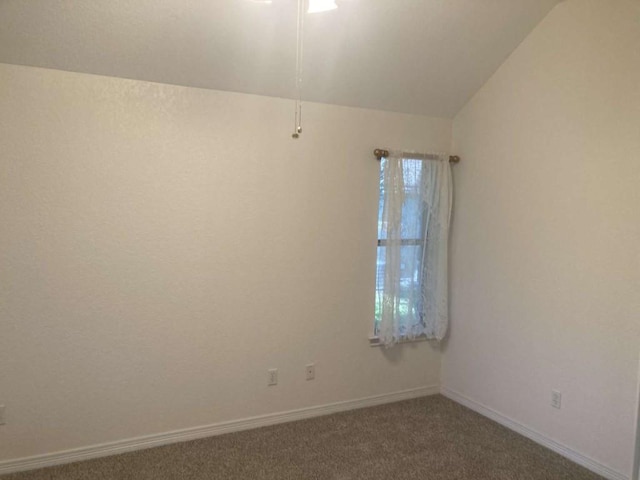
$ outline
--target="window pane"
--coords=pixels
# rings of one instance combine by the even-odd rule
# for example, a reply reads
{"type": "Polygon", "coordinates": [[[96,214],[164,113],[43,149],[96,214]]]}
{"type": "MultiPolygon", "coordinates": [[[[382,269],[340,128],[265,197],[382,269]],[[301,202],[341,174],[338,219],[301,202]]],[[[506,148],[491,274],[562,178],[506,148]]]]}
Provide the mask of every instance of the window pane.
{"type": "Polygon", "coordinates": [[[422,238],[422,224],[421,219],[422,203],[420,187],[423,162],[418,160],[410,160],[404,159],[403,164],[404,190],[405,199],[403,204],[402,215],[401,232],[402,238],[410,238],[415,239],[422,238]]]}
{"type": "MultiPolygon", "coordinates": [[[[403,164],[404,192],[405,197],[403,205],[401,225],[401,237],[404,239],[417,239],[422,238],[423,233],[421,187],[422,177],[422,168],[423,162],[419,160],[404,159],[403,164]]],[[[378,239],[386,239],[386,229],[384,229],[382,224],[384,201],[384,170],[386,163],[386,159],[382,159],[381,164],[379,181],[380,187],[379,205],[378,226],[378,239]]]]}
{"type": "Polygon", "coordinates": [[[378,239],[386,238],[386,229],[383,228],[382,217],[383,219],[384,197],[384,168],[386,164],[386,159],[382,158],[380,163],[379,184],[380,191],[379,200],[378,230],[378,239]]]}
{"type": "MultiPolygon", "coordinates": [[[[401,267],[400,290],[398,302],[400,333],[405,335],[411,327],[422,324],[421,312],[420,277],[419,279],[420,265],[422,258],[422,245],[408,245],[401,247],[401,267]]],[[[382,308],[384,286],[385,246],[380,246],[377,251],[375,310],[375,326],[374,331],[377,335],[382,308]]]]}

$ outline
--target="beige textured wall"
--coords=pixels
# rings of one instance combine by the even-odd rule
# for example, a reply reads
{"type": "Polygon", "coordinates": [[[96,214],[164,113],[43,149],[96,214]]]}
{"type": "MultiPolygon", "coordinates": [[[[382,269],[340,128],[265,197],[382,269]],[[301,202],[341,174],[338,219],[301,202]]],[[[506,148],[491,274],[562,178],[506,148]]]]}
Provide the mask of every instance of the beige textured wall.
{"type": "Polygon", "coordinates": [[[567,0],[556,7],[454,119],[454,151],[464,159],[454,172],[457,187],[452,240],[451,334],[443,355],[442,384],[622,473],[631,474],[640,326],[640,12],[637,2],[622,0],[567,0]],[[563,395],[562,410],[550,408],[551,389],[559,389],[563,395]]]}
{"type": "Polygon", "coordinates": [[[250,416],[363,397],[439,383],[440,354],[426,343],[404,347],[390,354],[367,345],[373,316],[378,174],[373,147],[449,150],[452,121],[306,103],[304,133],[299,141],[291,140],[293,105],[291,101],[0,64],[0,293],[0,403],[6,404],[7,425],[0,427],[0,459],[9,459],[250,416]],[[279,367],[279,386],[265,386],[269,367],[279,367]],[[317,362],[316,381],[304,381],[304,364],[317,362]]]}

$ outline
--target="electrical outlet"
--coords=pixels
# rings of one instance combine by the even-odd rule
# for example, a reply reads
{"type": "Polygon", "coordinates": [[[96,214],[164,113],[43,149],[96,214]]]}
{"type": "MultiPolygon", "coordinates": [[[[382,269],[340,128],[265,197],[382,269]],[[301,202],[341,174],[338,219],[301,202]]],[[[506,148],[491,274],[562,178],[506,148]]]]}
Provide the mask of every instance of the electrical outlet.
{"type": "Polygon", "coordinates": [[[305,366],[306,376],[306,380],[314,380],[315,378],[315,364],[309,364],[305,366]]]}
{"type": "Polygon", "coordinates": [[[278,370],[274,368],[268,370],[268,386],[272,386],[277,385],[278,381],[278,370]]]}
{"type": "Polygon", "coordinates": [[[560,391],[552,390],[551,402],[551,406],[560,410],[561,406],[562,395],[560,391]]]}
{"type": "Polygon", "coordinates": [[[4,425],[6,424],[5,413],[5,405],[0,405],[0,425],[4,425]]]}

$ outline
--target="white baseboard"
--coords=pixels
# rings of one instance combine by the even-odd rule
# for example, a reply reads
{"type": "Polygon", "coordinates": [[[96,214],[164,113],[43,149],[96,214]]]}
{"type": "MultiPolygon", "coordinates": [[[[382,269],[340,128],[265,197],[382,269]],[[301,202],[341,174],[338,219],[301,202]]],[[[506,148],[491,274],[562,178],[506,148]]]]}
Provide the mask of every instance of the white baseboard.
{"type": "Polygon", "coordinates": [[[606,466],[538,432],[476,401],[445,387],[441,387],[441,394],[450,399],[520,434],[578,464],[604,477],[609,480],[629,480],[629,477],[606,466]]]}
{"type": "Polygon", "coordinates": [[[431,395],[438,394],[440,390],[438,385],[433,385],[357,399],[246,418],[140,437],[95,445],[57,452],[15,459],[0,461],[0,474],[4,474],[80,461],[176,443],[271,425],[300,420],[345,411],[384,404],[431,395]]]}

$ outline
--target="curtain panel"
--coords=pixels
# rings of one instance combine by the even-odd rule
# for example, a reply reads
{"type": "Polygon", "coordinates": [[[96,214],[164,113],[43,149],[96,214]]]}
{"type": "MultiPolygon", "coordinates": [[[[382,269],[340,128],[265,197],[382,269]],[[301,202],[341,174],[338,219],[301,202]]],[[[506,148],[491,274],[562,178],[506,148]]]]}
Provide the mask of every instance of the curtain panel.
{"type": "Polygon", "coordinates": [[[447,155],[439,154],[428,155],[429,159],[413,159],[404,154],[390,152],[389,156],[381,160],[381,200],[379,220],[378,276],[377,283],[376,308],[378,319],[376,332],[380,342],[387,346],[391,346],[398,342],[423,337],[440,340],[446,335],[448,324],[448,241],[453,191],[451,169],[447,155]]]}

